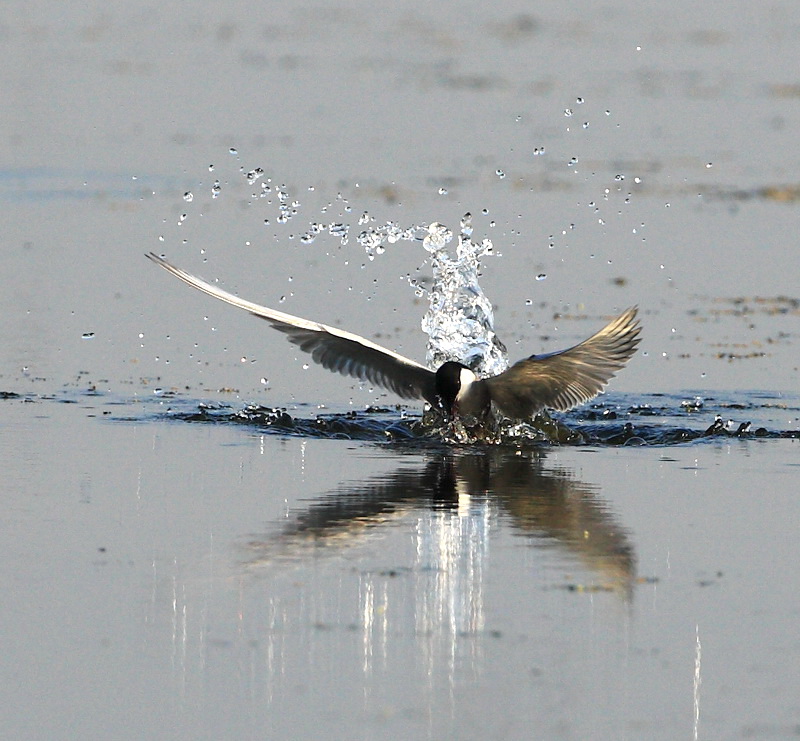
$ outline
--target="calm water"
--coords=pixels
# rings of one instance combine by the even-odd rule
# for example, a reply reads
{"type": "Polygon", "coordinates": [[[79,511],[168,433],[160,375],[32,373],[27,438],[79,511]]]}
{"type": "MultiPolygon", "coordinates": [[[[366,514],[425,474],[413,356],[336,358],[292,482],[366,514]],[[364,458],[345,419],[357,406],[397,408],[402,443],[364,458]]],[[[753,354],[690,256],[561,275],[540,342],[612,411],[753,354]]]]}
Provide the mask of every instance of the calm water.
{"type": "Polygon", "coordinates": [[[197,2],[190,9],[129,2],[123,7],[13,3],[0,31],[3,47],[0,167],[3,259],[0,281],[0,464],[4,660],[0,672],[0,727],[7,738],[654,739],[795,738],[800,727],[797,569],[800,286],[797,273],[798,5],[733,2],[720,9],[685,2],[655,9],[629,2],[555,6],[403,3],[382,9],[355,1],[313,9],[290,1],[264,11],[197,2]],[[454,448],[413,436],[416,409],[398,410],[392,397],[316,369],[263,323],[191,291],[144,260],[149,249],[252,300],[352,330],[422,361],[429,266],[419,243],[401,241],[369,254],[360,243],[391,221],[402,229],[438,221],[455,228],[470,211],[477,238],[494,241],[480,277],[511,359],[575,344],[624,307],[639,304],[644,328],[641,350],[598,402],[558,419],[580,433],[582,445],[454,448]]]}

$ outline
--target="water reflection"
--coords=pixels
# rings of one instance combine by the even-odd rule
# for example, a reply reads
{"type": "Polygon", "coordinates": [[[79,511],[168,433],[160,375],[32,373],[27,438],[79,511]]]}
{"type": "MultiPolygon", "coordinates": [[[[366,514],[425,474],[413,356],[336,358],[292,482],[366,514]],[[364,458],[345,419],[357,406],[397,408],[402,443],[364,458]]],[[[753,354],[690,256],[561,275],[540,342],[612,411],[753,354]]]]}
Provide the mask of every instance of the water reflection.
{"type": "Polygon", "coordinates": [[[557,547],[592,571],[599,581],[592,587],[612,589],[626,596],[635,575],[635,553],[624,527],[617,522],[596,487],[578,480],[570,469],[547,464],[547,450],[485,450],[470,453],[450,449],[424,455],[420,466],[416,455],[389,474],[355,482],[348,482],[311,500],[307,507],[293,512],[273,532],[252,538],[247,545],[246,569],[252,570],[278,559],[301,558],[310,551],[319,556],[324,549],[351,547],[378,526],[389,526],[401,519],[415,518],[414,534],[417,541],[418,560],[410,569],[430,568],[474,570],[485,559],[492,529],[505,524],[537,546],[557,547]]]}
{"type": "MultiPolygon", "coordinates": [[[[368,673],[385,664],[393,636],[410,631],[416,636],[417,658],[425,677],[445,673],[452,682],[457,669],[477,672],[486,638],[486,613],[493,608],[487,601],[492,545],[510,532],[540,549],[541,560],[567,565],[565,573],[584,573],[584,583],[566,582],[550,574],[543,587],[614,592],[624,604],[630,600],[636,568],[635,550],[624,527],[617,521],[595,487],[577,479],[570,470],[549,463],[543,451],[490,451],[477,453],[445,451],[411,456],[390,474],[343,485],[310,501],[303,509],[291,512],[273,531],[248,539],[243,567],[246,576],[270,575],[292,563],[305,566],[338,556],[359,567],[342,580],[357,580],[357,589],[340,583],[333,598],[320,596],[310,584],[304,591],[310,604],[283,612],[278,622],[283,625],[310,623],[329,630],[346,625],[362,639],[363,670],[368,673]],[[351,552],[373,539],[388,536],[387,529],[410,535],[392,540],[407,543],[408,549],[386,548],[385,557],[392,560],[377,569],[364,566],[369,560],[351,552]],[[321,604],[324,599],[337,603],[335,608],[321,604]]],[[[529,589],[531,576],[530,550],[523,547],[520,551],[519,577],[529,589]]]]}

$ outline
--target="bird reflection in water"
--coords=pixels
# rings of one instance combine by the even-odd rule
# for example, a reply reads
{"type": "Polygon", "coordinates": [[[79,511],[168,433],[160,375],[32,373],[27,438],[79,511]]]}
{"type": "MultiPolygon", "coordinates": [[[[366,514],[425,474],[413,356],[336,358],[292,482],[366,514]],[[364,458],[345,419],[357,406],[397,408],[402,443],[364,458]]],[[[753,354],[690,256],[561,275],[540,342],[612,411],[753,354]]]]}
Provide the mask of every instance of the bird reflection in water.
{"type": "Polygon", "coordinates": [[[450,570],[464,567],[473,574],[469,579],[450,573],[467,592],[456,597],[457,602],[468,605],[481,593],[481,584],[474,581],[483,573],[492,528],[509,525],[515,534],[530,538],[535,545],[556,547],[597,575],[590,585],[572,584],[564,587],[613,591],[628,599],[635,579],[636,560],[633,546],[624,527],[618,522],[594,486],[577,480],[569,469],[546,465],[546,451],[490,449],[479,452],[450,450],[427,452],[420,466],[417,458],[388,474],[342,485],[312,501],[304,510],[294,512],[274,533],[252,537],[247,544],[246,569],[259,569],[273,561],[318,556],[327,548],[336,551],[356,545],[378,529],[405,518],[415,518],[418,562],[411,565],[411,570],[450,570]]]}

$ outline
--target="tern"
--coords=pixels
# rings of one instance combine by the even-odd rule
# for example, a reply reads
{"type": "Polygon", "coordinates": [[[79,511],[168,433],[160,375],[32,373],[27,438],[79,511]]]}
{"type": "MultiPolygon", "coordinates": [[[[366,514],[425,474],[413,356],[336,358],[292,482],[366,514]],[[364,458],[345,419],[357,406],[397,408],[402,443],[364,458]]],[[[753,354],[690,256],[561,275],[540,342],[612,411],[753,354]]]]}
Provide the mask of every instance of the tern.
{"type": "Polygon", "coordinates": [[[331,326],[301,318],[245,300],[179,268],[151,251],[146,257],[173,275],[198,290],[264,319],[325,369],[371,383],[390,391],[403,399],[424,400],[453,418],[484,420],[493,406],[504,416],[513,420],[529,420],[546,409],[567,411],[596,397],[634,354],[640,341],[641,326],[636,317],[637,307],[629,308],[591,337],[566,350],[530,356],[519,361],[498,375],[481,379],[468,367],[458,362],[446,361],[435,371],[355,334],[331,326]]]}

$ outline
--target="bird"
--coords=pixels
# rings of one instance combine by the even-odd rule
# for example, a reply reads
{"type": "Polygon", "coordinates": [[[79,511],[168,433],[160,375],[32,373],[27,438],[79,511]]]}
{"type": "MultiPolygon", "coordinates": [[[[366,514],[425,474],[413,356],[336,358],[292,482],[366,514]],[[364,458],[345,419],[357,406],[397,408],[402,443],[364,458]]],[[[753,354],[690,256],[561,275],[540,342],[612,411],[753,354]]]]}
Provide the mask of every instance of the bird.
{"type": "Polygon", "coordinates": [[[483,420],[494,410],[510,420],[529,420],[548,409],[565,412],[596,397],[635,353],[640,341],[641,326],[637,316],[638,306],[629,308],[589,338],[569,349],[526,357],[497,375],[481,378],[469,367],[456,361],[446,361],[436,371],[353,333],[266,307],[239,297],[181,269],[151,251],[146,257],[190,286],[266,321],[325,369],[371,383],[407,400],[424,400],[451,419],[483,420]]]}

